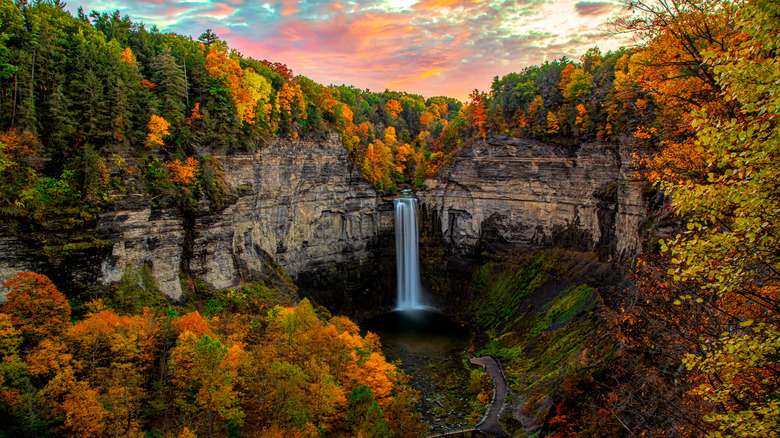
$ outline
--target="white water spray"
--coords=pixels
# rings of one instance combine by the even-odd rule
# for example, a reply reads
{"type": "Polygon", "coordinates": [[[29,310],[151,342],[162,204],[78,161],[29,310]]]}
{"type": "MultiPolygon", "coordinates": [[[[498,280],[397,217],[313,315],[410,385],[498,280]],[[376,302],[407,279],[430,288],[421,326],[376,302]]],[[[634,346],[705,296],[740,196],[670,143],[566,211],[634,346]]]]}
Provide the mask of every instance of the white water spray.
{"type": "Polygon", "coordinates": [[[417,200],[413,198],[396,198],[394,202],[395,212],[395,232],[397,267],[397,310],[419,309],[424,308],[421,302],[421,285],[419,269],[417,217],[417,200]]]}

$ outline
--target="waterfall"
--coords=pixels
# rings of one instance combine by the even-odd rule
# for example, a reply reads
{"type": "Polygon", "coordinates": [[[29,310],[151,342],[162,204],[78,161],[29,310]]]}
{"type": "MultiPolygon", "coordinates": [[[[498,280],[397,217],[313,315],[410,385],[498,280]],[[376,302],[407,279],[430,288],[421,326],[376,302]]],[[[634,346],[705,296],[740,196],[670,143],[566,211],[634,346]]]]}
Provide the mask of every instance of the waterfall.
{"type": "Polygon", "coordinates": [[[394,202],[395,210],[395,232],[397,267],[397,310],[419,309],[424,307],[421,302],[421,284],[419,270],[417,219],[417,200],[413,198],[396,198],[394,202]]]}

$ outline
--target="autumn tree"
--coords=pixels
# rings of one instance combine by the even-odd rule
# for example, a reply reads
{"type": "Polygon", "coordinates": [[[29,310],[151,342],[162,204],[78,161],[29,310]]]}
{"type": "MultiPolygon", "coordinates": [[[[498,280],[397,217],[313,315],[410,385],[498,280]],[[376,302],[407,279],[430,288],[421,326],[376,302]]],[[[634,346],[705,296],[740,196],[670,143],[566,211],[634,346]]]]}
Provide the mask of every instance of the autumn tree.
{"type": "MultiPolygon", "coordinates": [[[[780,212],[780,193],[775,180],[779,172],[776,144],[780,143],[780,118],[772,108],[780,108],[780,64],[774,55],[780,46],[779,6],[771,2],[747,6],[736,3],[723,6],[736,16],[736,30],[740,33],[739,44],[732,47],[711,50],[703,54],[717,79],[715,85],[738,115],[729,117],[717,108],[706,108],[696,113],[692,123],[696,130],[697,148],[705,149],[708,172],[705,183],[692,180],[663,182],[668,193],[672,193],[672,206],[678,215],[688,217],[687,226],[689,233],[664,243],[671,251],[675,280],[702,282],[701,288],[708,296],[707,304],[719,307],[728,321],[738,327],[721,333],[705,351],[690,352],[686,357],[687,367],[708,377],[694,392],[713,405],[714,412],[706,417],[719,430],[709,435],[732,434],[736,436],[771,436],[770,431],[780,425],[780,406],[776,402],[778,379],[771,359],[777,352],[778,327],[775,317],[780,309],[780,261],[775,251],[780,235],[772,224],[780,212]]],[[[699,299],[686,295],[679,298],[682,306],[699,299]]]]}
{"type": "Polygon", "coordinates": [[[146,139],[146,143],[147,147],[159,147],[164,145],[164,140],[162,139],[170,134],[169,129],[170,123],[163,118],[155,114],[152,114],[148,125],[149,133],[146,139]]]}
{"type": "Polygon", "coordinates": [[[64,435],[80,438],[87,438],[100,435],[105,428],[104,420],[106,415],[106,411],[98,399],[97,391],[93,389],[85,382],[77,379],[71,368],[67,368],[57,374],[46,386],[42,391],[42,397],[45,403],[49,408],[49,412],[52,419],[62,418],[62,423],[57,427],[57,431],[64,435]]]}
{"type": "Polygon", "coordinates": [[[234,104],[239,121],[251,124],[255,124],[255,119],[259,114],[269,120],[271,112],[271,101],[272,89],[266,78],[255,72],[252,68],[242,69],[239,63],[222,51],[210,51],[206,58],[206,66],[212,79],[224,84],[234,104]],[[258,105],[261,105],[258,113],[258,105]]]}
{"type": "Polygon", "coordinates": [[[777,373],[771,358],[777,350],[778,270],[780,263],[775,255],[778,236],[773,224],[778,210],[776,155],[778,117],[772,109],[780,105],[776,53],[779,33],[777,4],[707,3],[703,5],[681,2],[676,10],[654,9],[648,21],[657,27],[643,28],[653,36],[649,49],[657,51],[654,63],[667,58],[665,87],[653,91],[666,116],[686,112],[675,120],[676,137],[666,137],[659,158],[650,165],[648,177],[664,190],[678,222],[685,226],[676,236],[660,241],[660,256],[646,255],[640,266],[637,294],[623,299],[616,320],[627,343],[638,346],[651,361],[641,364],[645,382],[660,390],[660,397],[674,396],[674,402],[652,400],[643,393],[641,408],[666,405],[667,421],[655,431],[674,429],[680,434],[751,437],[773,436],[780,414],[777,403],[777,373]],[[690,62],[698,64],[669,81],[669,73],[690,62]],[[727,23],[721,27],[708,27],[715,23],[727,23]]]}
{"type": "Polygon", "coordinates": [[[487,118],[486,98],[486,94],[475,89],[469,96],[470,100],[468,107],[468,115],[471,125],[476,129],[483,140],[486,138],[488,117],[487,118]]]}
{"type": "Polygon", "coordinates": [[[234,389],[239,365],[244,353],[239,345],[227,346],[218,339],[206,334],[199,336],[187,330],[180,334],[177,344],[171,354],[171,366],[175,374],[175,383],[179,390],[178,400],[180,404],[197,426],[198,413],[203,412],[202,419],[209,437],[214,437],[219,425],[229,421],[240,424],[244,414],[238,404],[238,394],[234,389]],[[223,423],[217,423],[221,419],[223,423]]]}
{"type": "Polygon", "coordinates": [[[45,338],[56,336],[63,332],[69,324],[71,312],[70,306],[66,298],[46,276],[26,271],[22,271],[7,281],[3,286],[7,293],[6,301],[1,310],[10,315],[12,323],[22,332],[28,345],[32,345],[45,338]]]}
{"type": "Polygon", "coordinates": [[[403,109],[400,101],[395,99],[389,99],[385,104],[385,111],[389,116],[391,122],[397,119],[401,113],[403,109]]]}

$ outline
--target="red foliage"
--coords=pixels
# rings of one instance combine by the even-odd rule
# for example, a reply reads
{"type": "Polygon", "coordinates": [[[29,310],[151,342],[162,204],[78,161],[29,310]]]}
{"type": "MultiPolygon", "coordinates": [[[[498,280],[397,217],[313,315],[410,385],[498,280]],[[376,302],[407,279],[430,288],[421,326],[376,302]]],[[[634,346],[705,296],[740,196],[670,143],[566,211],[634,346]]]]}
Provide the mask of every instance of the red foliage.
{"type": "Polygon", "coordinates": [[[279,74],[283,77],[288,81],[292,80],[294,76],[293,71],[284,64],[277,62],[272,63],[267,60],[262,60],[261,63],[279,74]]]}

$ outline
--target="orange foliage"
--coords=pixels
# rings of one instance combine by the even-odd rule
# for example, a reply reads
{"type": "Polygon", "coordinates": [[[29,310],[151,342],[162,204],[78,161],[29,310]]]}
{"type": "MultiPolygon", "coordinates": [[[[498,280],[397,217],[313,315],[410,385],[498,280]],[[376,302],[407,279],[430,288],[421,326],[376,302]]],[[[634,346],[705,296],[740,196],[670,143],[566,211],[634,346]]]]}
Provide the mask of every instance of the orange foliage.
{"type": "Polygon", "coordinates": [[[22,271],[7,281],[2,287],[8,291],[6,304],[1,308],[3,312],[11,315],[11,322],[29,339],[35,341],[55,336],[63,332],[68,326],[71,312],[70,305],[65,297],[46,276],[26,271],[22,271]]]}
{"type": "Polygon", "coordinates": [[[389,99],[385,104],[385,110],[390,116],[392,121],[393,120],[397,119],[403,109],[400,101],[393,99],[389,99]]]}
{"type": "Polygon", "coordinates": [[[14,166],[21,162],[27,161],[31,159],[39,156],[43,148],[36,134],[31,131],[23,131],[19,132],[14,127],[0,134],[0,143],[4,144],[2,151],[8,158],[10,162],[10,166],[14,166]]]}
{"type": "Polygon", "coordinates": [[[56,430],[66,436],[81,438],[91,438],[99,435],[105,427],[103,421],[107,413],[99,401],[97,392],[89,387],[88,383],[81,381],[76,381],[72,368],[65,368],[51,380],[42,392],[44,402],[49,406],[50,413],[53,418],[62,417],[62,424],[56,430]]]}
{"type": "Polygon", "coordinates": [[[179,434],[177,438],[197,438],[196,434],[185,427],[179,434]]]}
{"type": "Polygon", "coordinates": [[[196,102],[193,107],[191,111],[191,115],[186,120],[187,125],[191,125],[194,121],[201,120],[202,116],[200,110],[200,103],[196,102]]]}
{"type": "Polygon", "coordinates": [[[26,358],[29,373],[34,376],[51,375],[59,373],[63,367],[69,365],[72,358],[71,354],[66,353],[66,347],[59,339],[43,339],[38,345],[26,358]]]}
{"type": "Polygon", "coordinates": [[[121,58],[121,60],[127,64],[133,66],[137,65],[137,60],[131,49],[128,47],[122,51],[121,58]]]}
{"type": "Polygon", "coordinates": [[[182,333],[188,331],[198,335],[211,334],[212,331],[208,321],[197,311],[194,311],[181,316],[174,321],[174,326],[179,333],[182,333]]]}
{"type": "Polygon", "coordinates": [[[150,81],[146,79],[142,79],[141,81],[141,85],[148,89],[152,90],[153,89],[156,87],[156,84],[155,84],[150,81]]]}
{"type": "Polygon", "coordinates": [[[528,122],[521,108],[517,112],[517,126],[520,128],[524,128],[528,126],[528,122]]]}
{"type": "Polygon", "coordinates": [[[487,128],[487,119],[486,98],[485,94],[476,89],[469,95],[470,99],[470,103],[468,105],[468,113],[474,127],[477,128],[483,140],[486,138],[487,128]]]}
{"type": "MultiPolygon", "coordinates": [[[[266,99],[271,91],[271,87],[265,79],[250,68],[242,70],[238,62],[230,58],[223,52],[211,51],[206,58],[206,67],[211,78],[218,81],[223,81],[235,105],[239,120],[251,124],[255,123],[257,103],[259,99],[266,99]]],[[[263,108],[267,116],[270,111],[270,106],[263,108]]]]}
{"type": "Polygon", "coordinates": [[[75,366],[79,368],[95,368],[99,365],[104,366],[114,363],[133,363],[139,365],[146,363],[151,359],[148,352],[154,342],[155,334],[154,327],[149,316],[120,316],[110,309],[99,312],[82,321],[75,324],[68,330],[66,338],[70,343],[79,347],[73,350],[78,359],[75,366]],[[81,356],[85,352],[90,352],[89,356],[81,356]]]}
{"type": "Polygon", "coordinates": [[[576,108],[577,112],[575,123],[578,126],[586,126],[589,121],[588,113],[586,107],[582,104],[578,104],[576,108]]]}
{"type": "Polygon", "coordinates": [[[171,177],[171,181],[176,184],[186,186],[192,185],[195,181],[195,179],[199,166],[198,161],[192,157],[188,157],[185,163],[183,163],[178,159],[171,163],[166,164],[169,170],[171,177]]]}
{"type": "Polygon", "coordinates": [[[284,83],[278,94],[280,110],[289,116],[291,121],[296,112],[299,119],[305,120],[306,116],[306,103],[304,99],[300,85],[296,83],[284,83]]]}
{"type": "Polygon", "coordinates": [[[561,71],[561,79],[559,83],[559,87],[562,92],[566,89],[571,79],[572,74],[576,68],[573,64],[569,64],[561,71]]]}
{"type": "Polygon", "coordinates": [[[420,125],[424,128],[427,129],[431,122],[435,121],[435,117],[433,113],[429,111],[424,111],[421,115],[419,121],[420,125]]]}
{"type": "Polygon", "coordinates": [[[405,143],[397,146],[395,150],[395,170],[399,173],[403,173],[407,166],[407,163],[414,153],[414,151],[409,144],[405,143]]]}

